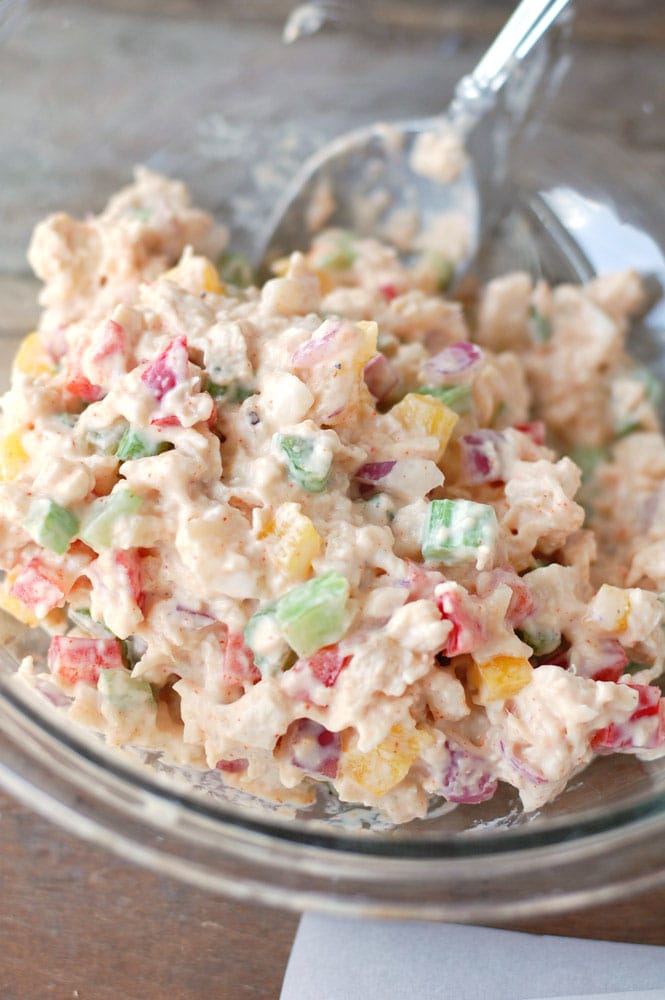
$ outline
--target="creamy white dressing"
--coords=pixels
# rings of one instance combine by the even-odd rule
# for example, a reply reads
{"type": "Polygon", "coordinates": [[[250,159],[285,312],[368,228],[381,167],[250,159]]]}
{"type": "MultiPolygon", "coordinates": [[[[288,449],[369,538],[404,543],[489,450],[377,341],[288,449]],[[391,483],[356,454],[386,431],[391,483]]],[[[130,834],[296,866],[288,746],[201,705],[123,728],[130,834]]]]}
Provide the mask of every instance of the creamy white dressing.
{"type": "MultiPolygon", "coordinates": [[[[289,259],[261,290],[225,287],[213,264],[224,235],[176,183],[140,170],[136,182],[84,223],[59,213],[36,228],[29,259],[45,282],[40,330],[20,351],[2,409],[0,456],[2,606],[29,625],[45,624],[58,633],[49,654],[50,678],[71,701],[71,717],[105,733],[110,742],[145,745],[180,763],[219,769],[230,784],[265,797],[307,805],[322,782],[345,802],[364,803],[399,823],[425,814],[436,798],[471,804],[490,798],[499,780],[517,788],[526,810],[541,808],[597,753],[630,752],[648,759],[665,752],[665,709],[653,682],[663,672],[663,611],[658,592],[665,587],[665,448],[646,376],[631,369],[624,347],[630,318],[643,303],[639,280],[632,273],[554,290],[520,272],[489,282],[469,311],[437,292],[429,263],[404,266],[393,249],[332,231],[289,259]],[[475,364],[457,373],[436,367],[439,352],[459,343],[481,345],[475,364]],[[461,515],[429,531],[433,503],[451,500],[461,515]],[[577,446],[600,448],[581,490],[577,446]],[[445,395],[451,385],[468,389],[461,405],[445,395]],[[75,612],[77,627],[67,635],[66,608],[75,612]]],[[[453,176],[465,163],[449,139],[425,136],[414,151],[413,166],[428,176],[453,176]]]]}

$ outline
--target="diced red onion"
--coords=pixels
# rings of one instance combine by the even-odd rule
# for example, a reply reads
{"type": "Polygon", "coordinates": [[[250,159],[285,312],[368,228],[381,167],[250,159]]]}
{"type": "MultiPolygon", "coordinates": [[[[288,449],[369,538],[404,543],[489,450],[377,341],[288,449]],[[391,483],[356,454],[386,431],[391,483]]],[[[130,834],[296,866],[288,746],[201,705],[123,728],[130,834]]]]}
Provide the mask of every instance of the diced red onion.
{"type": "Polygon", "coordinates": [[[387,476],[394,468],[397,463],[394,459],[380,462],[367,463],[360,467],[355,474],[355,478],[360,482],[375,483],[379,482],[387,476]]]}
{"type": "Polygon", "coordinates": [[[48,681],[38,677],[35,681],[35,687],[44,697],[56,707],[60,708],[69,706],[72,700],[59,688],[48,681]]]}
{"type": "Polygon", "coordinates": [[[377,353],[364,367],[364,381],[371,394],[379,401],[383,400],[395,387],[399,381],[399,377],[395,370],[387,359],[382,353],[377,353]]]}
{"type": "Polygon", "coordinates": [[[341,748],[340,733],[332,732],[313,720],[303,718],[292,723],[284,739],[291,752],[291,764],[311,774],[332,778],[336,777],[341,748]]]}
{"type": "Polygon", "coordinates": [[[500,481],[503,477],[503,464],[501,450],[504,438],[499,432],[488,429],[481,430],[461,436],[459,440],[461,463],[462,482],[471,485],[500,481]]]}
{"type": "Polygon", "coordinates": [[[314,333],[309,339],[297,347],[292,356],[292,362],[295,368],[307,368],[316,365],[328,356],[333,342],[342,325],[342,321],[325,321],[314,333]]]}
{"type": "Polygon", "coordinates": [[[360,487],[361,494],[372,495],[366,487],[370,487],[374,493],[377,487],[386,492],[405,499],[419,499],[443,483],[443,475],[434,462],[426,459],[406,459],[402,460],[366,463],[355,473],[355,478],[360,487]]]}
{"type": "Polygon", "coordinates": [[[224,760],[220,760],[215,764],[216,769],[226,773],[239,773],[245,771],[248,766],[248,761],[244,758],[236,758],[238,759],[224,760]]]}
{"type": "Polygon", "coordinates": [[[478,804],[492,798],[497,788],[497,780],[493,778],[486,768],[485,762],[480,758],[471,754],[461,747],[446,743],[450,755],[448,766],[444,774],[442,784],[442,793],[449,802],[464,804],[478,804]]]}
{"type": "Polygon", "coordinates": [[[459,341],[446,347],[427,361],[425,367],[430,379],[439,384],[459,381],[461,375],[465,375],[470,373],[479,366],[483,358],[483,353],[478,346],[467,341],[459,341]]]}
{"type": "Polygon", "coordinates": [[[188,608],[181,605],[176,605],[176,610],[181,616],[180,624],[186,629],[197,630],[208,627],[217,620],[209,613],[188,608]]]}
{"type": "Polygon", "coordinates": [[[502,754],[513,769],[524,779],[530,783],[538,785],[546,783],[545,777],[534,769],[512,752],[507,749],[502,740],[499,744],[502,754]]]}

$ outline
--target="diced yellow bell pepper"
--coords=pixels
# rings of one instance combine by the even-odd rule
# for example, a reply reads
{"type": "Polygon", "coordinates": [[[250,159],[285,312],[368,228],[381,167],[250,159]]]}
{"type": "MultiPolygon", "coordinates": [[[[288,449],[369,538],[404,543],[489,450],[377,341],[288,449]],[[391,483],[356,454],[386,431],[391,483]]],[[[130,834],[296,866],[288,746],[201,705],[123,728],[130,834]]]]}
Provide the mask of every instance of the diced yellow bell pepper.
{"type": "Polygon", "coordinates": [[[288,271],[290,264],[290,259],[288,256],[284,256],[273,261],[270,266],[271,273],[278,277],[285,277],[288,271]]]}
{"type": "Polygon", "coordinates": [[[203,278],[204,290],[214,294],[221,295],[225,292],[217,271],[211,261],[205,259],[205,263],[203,269],[203,278]]]}
{"type": "Polygon", "coordinates": [[[13,366],[14,370],[28,375],[37,376],[45,374],[52,375],[56,372],[52,361],[44,347],[39,333],[35,331],[27,335],[22,341],[14,358],[13,366]]]}
{"type": "Polygon", "coordinates": [[[21,435],[20,431],[12,431],[0,441],[0,481],[8,482],[16,479],[28,463],[29,457],[22,445],[21,435]]]}
{"type": "Polygon", "coordinates": [[[436,438],[439,442],[439,448],[437,460],[443,455],[459,417],[457,413],[452,410],[439,400],[433,397],[416,393],[408,393],[400,402],[393,406],[390,412],[407,430],[413,433],[423,433],[436,438]]]}
{"type": "Polygon", "coordinates": [[[631,610],[631,602],[629,592],[621,588],[603,583],[590,604],[585,618],[604,630],[608,632],[623,633],[628,629],[628,621],[631,610]]]}
{"type": "Polygon", "coordinates": [[[365,364],[376,354],[378,339],[378,324],[374,321],[360,321],[356,323],[356,328],[362,332],[362,339],[354,356],[354,363],[359,367],[364,368],[365,364]]]}
{"type": "Polygon", "coordinates": [[[320,289],[320,294],[323,296],[327,295],[335,286],[328,272],[321,269],[315,269],[314,273],[315,273],[319,281],[320,289]]]}
{"type": "Polygon", "coordinates": [[[467,681],[472,689],[471,694],[472,700],[478,705],[487,705],[491,702],[511,698],[531,681],[534,669],[526,658],[520,657],[497,655],[482,663],[474,663],[467,672],[467,681]]]}
{"type": "Polygon", "coordinates": [[[207,258],[203,256],[185,256],[174,267],[164,273],[163,277],[174,282],[193,294],[198,294],[206,292],[220,295],[224,294],[224,287],[220,279],[219,274],[213,263],[207,258]]]}
{"type": "Polygon", "coordinates": [[[324,546],[322,540],[310,518],[300,512],[300,504],[288,502],[277,508],[274,518],[261,533],[261,537],[274,536],[274,542],[270,552],[278,569],[291,580],[303,580],[309,575],[312,561],[324,546]]]}
{"type": "Polygon", "coordinates": [[[15,597],[11,595],[10,591],[18,574],[19,570],[14,570],[7,573],[0,587],[0,607],[22,623],[30,627],[35,627],[39,625],[39,621],[31,610],[22,602],[15,597]]]}
{"type": "Polygon", "coordinates": [[[384,795],[404,779],[426,745],[432,740],[426,732],[415,729],[408,731],[401,725],[395,725],[391,730],[389,736],[376,747],[367,753],[351,750],[343,754],[341,762],[342,773],[352,778],[359,786],[377,797],[384,795]]]}

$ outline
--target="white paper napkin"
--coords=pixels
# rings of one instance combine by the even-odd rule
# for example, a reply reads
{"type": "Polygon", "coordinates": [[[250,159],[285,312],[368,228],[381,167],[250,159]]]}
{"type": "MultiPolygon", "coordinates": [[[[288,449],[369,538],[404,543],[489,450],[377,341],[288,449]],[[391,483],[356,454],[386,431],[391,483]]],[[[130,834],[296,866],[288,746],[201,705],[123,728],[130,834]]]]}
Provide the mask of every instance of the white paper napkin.
{"type": "Polygon", "coordinates": [[[665,1000],[665,948],[536,935],[462,925],[413,922],[389,922],[306,915],[301,919],[284,980],[280,1000],[554,1000],[665,1000]]]}

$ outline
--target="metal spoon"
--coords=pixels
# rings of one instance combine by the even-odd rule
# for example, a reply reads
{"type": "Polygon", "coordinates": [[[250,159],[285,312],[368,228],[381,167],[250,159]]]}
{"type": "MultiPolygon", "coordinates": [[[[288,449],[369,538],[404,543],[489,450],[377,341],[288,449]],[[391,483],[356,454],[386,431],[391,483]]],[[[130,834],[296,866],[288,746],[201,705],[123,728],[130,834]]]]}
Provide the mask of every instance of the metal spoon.
{"type": "MultiPolygon", "coordinates": [[[[483,205],[489,188],[498,186],[496,163],[488,170],[488,161],[493,159],[492,142],[482,142],[485,129],[476,127],[487,121],[507,80],[514,75],[539,40],[571,0],[522,0],[471,74],[459,80],[452,101],[444,115],[388,124],[377,123],[345,134],[324,147],[304,164],[283,196],[267,226],[259,259],[265,275],[274,260],[293,250],[306,248],[315,232],[323,225],[347,228],[359,234],[380,236],[407,250],[410,229],[426,234],[442,218],[463,214],[468,231],[467,247],[458,254],[458,275],[475,254],[488,215],[483,205]],[[414,146],[423,134],[438,135],[454,133],[466,145],[473,134],[477,154],[463,161],[457,175],[442,182],[414,169],[414,146]]],[[[527,104],[533,88],[527,88],[527,104]]],[[[504,145],[510,135],[502,134],[504,145]]]]}

